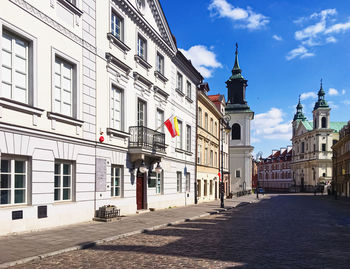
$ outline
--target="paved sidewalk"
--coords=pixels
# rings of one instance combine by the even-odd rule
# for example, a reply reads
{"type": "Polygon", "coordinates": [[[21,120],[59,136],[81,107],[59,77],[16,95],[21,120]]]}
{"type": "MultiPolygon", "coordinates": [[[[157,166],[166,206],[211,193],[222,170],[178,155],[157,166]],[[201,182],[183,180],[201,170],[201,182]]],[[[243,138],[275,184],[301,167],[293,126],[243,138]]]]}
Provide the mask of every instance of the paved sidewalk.
{"type": "MultiPolygon", "coordinates": [[[[0,269],[19,264],[69,251],[91,247],[98,244],[150,230],[160,229],[159,228],[210,215],[239,206],[251,203],[258,202],[254,195],[249,195],[225,200],[225,209],[220,209],[220,200],[183,207],[160,210],[143,214],[124,217],[118,221],[107,223],[91,222],[35,232],[0,237],[0,269]]],[[[260,196],[262,198],[268,198],[266,194],[264,197],[260,196]]]]}

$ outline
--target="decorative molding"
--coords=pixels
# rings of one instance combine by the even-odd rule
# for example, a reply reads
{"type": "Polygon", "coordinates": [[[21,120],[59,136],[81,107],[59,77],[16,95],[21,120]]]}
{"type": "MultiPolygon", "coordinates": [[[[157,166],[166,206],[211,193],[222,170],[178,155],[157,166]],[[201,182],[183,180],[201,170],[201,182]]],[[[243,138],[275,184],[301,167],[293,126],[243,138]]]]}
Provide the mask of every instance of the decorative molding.
{"type": "Polygon", "coordinates": [[[133,72],[133,77],[134,75],[135,82],[139,81],[143,83],[145,85],[150,89],[152,87],[153,83],[137,72],[133,72]]]}
{"type": "Polygon", "coordinates": [[[110,42],[118,47],[125,53],[126,53],[131,50],[130,47],[129,47],[122,41],[116,37],[111,33],[107,33],[107,37],[110,42]]]}
{"type": "Polygon", "coordinates": [[[138,55],[135,55],[134,58],[137,63],[142,65],[142,66],[148,70],[153,67],[144,59],[138,55]]]}
{"type": "Polygon", "coordinates": [[[124,71],[125,71],[126,75],[130,75],[129,74],[132,69],[132,68],[127,65],[116,57],[110,53],[106,53],[105,58],[106,56],[107,62],[109,65],[110,63],[118,67],[124,71]]]}
{"type": "Polygon", "coordinates": [[[96,48],[92,45],[78,36],[62,25],[51,18],[50,17],[34,7],[30,4],[24,0],[8,0],[10,1],[29,13],[38,19],[45,23],[51,27],[82,46],[87,49],[96,53],[96,48]]]}
{"type": "Polygon", "coordinates": [[[77,15],[80,16],[83,14],[83,11],[78,8],[73,4],[66,0],[58,0],[58,1],[71,11],[77,15]]]}
{"type": "Polygon", "coordinates": [[[185,98],[188,102],[193,103],[194,102],[190,97],[186,96],[185,98]]]}
{"type": "Polygon", "coordinates": [[[154,88],[154,91],[157,95],[157,93],[166,99],[168,99],[169,95],[169,94],[157,86],[152,87],[154,88]]]}
{"type": "Polygon", "coordinates": [[[121,131],[111,128],[107,128],[107,134],[113,136],[111,137],[116,137],[127,138],[131,136],[130,133],[128,133],[121,131]]]}
{"type": "Polygon", "coordinates": [[[33,115],[38,115],[40,118],[44,111],[45,110],[37,108],[30,105],[26,104],[16,101],[2,97],[0,97],[0,107],[4,107],[12,109],[18,111],[33,115]]]}
{"type": "Polygon", "coordinates": [[[68,116],[52,112],[47,112],[47,117],[52,120],[62,122],[67,123],[72,125],[81,127],[83,125],[84,121],[79,120],[68,116]]]}
{"type": "Polygon", "coordinates": [[[165,83],[169,80],[163,75],[163,74],[158,71],[154,71],[154,73],[155,77],[159,79],[165,83]]]}
{"type": "Polygon", "coordinates": [[[185,97],[185,93],[179,89],[177,88],[175,89],[177,93],[183,97],[184,95],[185,97]]]}

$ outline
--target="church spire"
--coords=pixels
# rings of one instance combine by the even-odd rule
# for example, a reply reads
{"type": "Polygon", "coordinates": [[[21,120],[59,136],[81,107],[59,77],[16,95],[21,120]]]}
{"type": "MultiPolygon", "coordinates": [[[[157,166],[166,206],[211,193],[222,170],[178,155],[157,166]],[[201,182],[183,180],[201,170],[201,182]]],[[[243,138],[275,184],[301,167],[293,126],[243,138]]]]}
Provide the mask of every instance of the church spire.
{"type": "Polygon", "coordinates": [[[314,109],[315,110],[321,107],[326,108],[330,107],[328,105],[328,104],[325,99],[325,92],[323,88],[323,81],[321,78],[320,89],[318,92],[318,100],[315,104],[314,109]]]}
{"type": "Polygon", "coordinates": [[[294,121],[299,120],[306,120],[306,118],[304,114],[303,113],[303,107],[301,103],[301,101],[300,97],[301,97],[299,94],[299,101],[297,107],[296,106],[297,111],[295,115],[294,114],[294,119],[293,119],[294,121]]]}
{"type": "Polygon", "coordinates": [[[233,71],[237,71],[235,70],[239,71],[240,74],[241,72],[241,70],[239,66],[238,55],[238,43],[236,43],[235,59],[235,61],[233,71]]]}

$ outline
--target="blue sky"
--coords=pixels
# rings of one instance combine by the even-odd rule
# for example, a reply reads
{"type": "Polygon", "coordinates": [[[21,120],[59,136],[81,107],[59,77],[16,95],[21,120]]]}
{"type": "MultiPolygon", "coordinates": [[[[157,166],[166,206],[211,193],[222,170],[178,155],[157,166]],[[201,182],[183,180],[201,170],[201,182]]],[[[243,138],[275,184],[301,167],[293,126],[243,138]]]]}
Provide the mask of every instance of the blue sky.
{"type": "Polygon", "coordinates": [[[177,45],[198,69],[210,84],[211,94],[221,93],[227,95],[226,83],[234,63],[234,43],[239,42],[239,58],[243,76],[248,79],[247,102],[255,113],[255,119],[252,124],[252,143],[255,148],[255,152],[262,151],[264,156],[270,155],[272,149],[277,149],[291,144],[291,124],[299,94],[302,95],[302,102],[306,116],[312,120],[312,111],[320,85],[320,81],[322,77],[327,100],[332,108],[330,121],[350,121],[350,3],[345,0],[271,0],[267,1],[245,0],[183,0],[171,1],[160,0],[171,29],[177,40],[177,45]]]}

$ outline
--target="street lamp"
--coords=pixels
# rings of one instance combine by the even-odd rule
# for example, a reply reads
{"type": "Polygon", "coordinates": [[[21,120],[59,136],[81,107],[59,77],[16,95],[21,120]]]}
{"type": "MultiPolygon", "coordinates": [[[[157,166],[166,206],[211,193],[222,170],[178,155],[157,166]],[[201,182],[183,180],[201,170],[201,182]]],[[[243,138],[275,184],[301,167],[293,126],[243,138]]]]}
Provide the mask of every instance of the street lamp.
{"type": "Polygon", "coordinates": [[[223,134],[224,130],[226,135],[227,134],[230,133],[231,129],[229,122],[231,119],[230,115],[227,115],[222,118],[220,118],[221,134],[222,134],[221,141],[221,173],[220,192],[220,202],[221,200],[220,207],[223,208],[224,208],[224,189],[223,174],[224,176],[223,167],[223,157],[224,155],[223,150],[224,136],[224,132],[223,134]]]}

